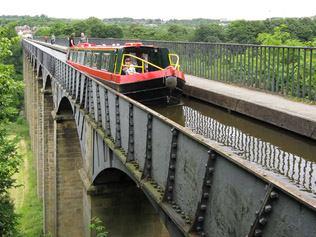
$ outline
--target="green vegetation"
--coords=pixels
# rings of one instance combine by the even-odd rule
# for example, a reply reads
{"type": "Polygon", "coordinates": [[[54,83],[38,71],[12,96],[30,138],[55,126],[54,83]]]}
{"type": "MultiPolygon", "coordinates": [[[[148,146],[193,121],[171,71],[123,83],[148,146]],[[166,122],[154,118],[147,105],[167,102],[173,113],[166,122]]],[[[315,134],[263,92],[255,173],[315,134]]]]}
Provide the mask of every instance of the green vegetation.
{"type": "Polygon", "coordinates": [[[37,195],[36,172],[36,167],[34,158],[32,153],[28,129],[28,125],[24,119],[20,118],[18,121],[13,123],[9,125],[8,129],[10,133],[18,143],[17,148],[17,152],[22,158],[21,164],[19,168],[19,172],[14,175],[14,177],[18,186],[10,191],[10,195],[14,201],[16,212],[19,216],[17,228],[20,236],[27,237],[41,236],[43,220],[42,215],[42,202],[38,199],[37,195]]]}
{"type": "Polygon", "coordinates": [[[102,221],[97,217],[93,217],[95,218],[92,218],[90,226],[89,226],[90,228],[93,232],[94,236],[99,237],[108,237],[108,232],[106,230],[105,226],[104,226],[102,221]]]}
{"type": "Polygon", "coordinates": [[[15,120],[18,114],[21,101],[20,99],[22,94],[22,83],[18,79],[17,74],[14,68],[14,65],[10,64],[13,53],[17,42],[17,38],[12,32],[12,27],[9,26],[5,27],[0,27],[0,107],[0,185],[0,236],[7,236],[5,237],[17,236],[17,231],[16,227],[17,221],[17,216],[14,211],[14,206],[8,192],[12,188],[16,186],[15,180],[12,176],[18,171],[18,167],[20,162],[20,158],[16,149],[16,141],[9,138],[7,128],[8,123],[15,120]]]}
{"type": "Polygon", "coordinates": [[[143,19],[121,18],[100,19],[93,17],[83,20],[61,19],[51,18],[44,15],[32,17],[28,16],[0,16],[0,25],[20,26],[25,25],[32,27],[36,27],[36,36],[49,36],[53,34],[58,37],[70,36],[73,32],[78,37],[82,31],[89,37],[101,37],[137,39],[149,39],[175,41],[188,41],[213,42],[251,44],[259,44],[258,35],[261,33],[273,34],[274,28],[284,25],[288,27],[284,30],[289,33],[293,39],[303,42],[313,41],[316,36],[316,18],[282,18],[270,19],[259,21],[250,21],[242,20],[222,22],[218,20],[210,19],[176,20],[163,21],[159,19],[143,19]]]}

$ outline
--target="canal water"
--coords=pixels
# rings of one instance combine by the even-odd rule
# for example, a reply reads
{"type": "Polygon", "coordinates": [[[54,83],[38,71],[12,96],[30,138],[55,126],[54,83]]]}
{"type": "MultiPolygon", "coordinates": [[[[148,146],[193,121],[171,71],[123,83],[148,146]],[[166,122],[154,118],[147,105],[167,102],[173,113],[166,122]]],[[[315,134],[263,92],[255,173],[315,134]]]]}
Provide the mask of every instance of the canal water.
{"type": "Polygon", "coordinates": [[[181,105],[167,106],[162,107],[156,106],[151,108],[170,119],[190,129],[194,132],[230,148],[241,157],[255,163],[259,164],[266,169],[274,171],[287,177],[301,189],[316,194],[316,142],[310,139],[295,134],[285,130],[233,112],[229,112],[226,110],[195,99],[183,97],[181,105]]]}

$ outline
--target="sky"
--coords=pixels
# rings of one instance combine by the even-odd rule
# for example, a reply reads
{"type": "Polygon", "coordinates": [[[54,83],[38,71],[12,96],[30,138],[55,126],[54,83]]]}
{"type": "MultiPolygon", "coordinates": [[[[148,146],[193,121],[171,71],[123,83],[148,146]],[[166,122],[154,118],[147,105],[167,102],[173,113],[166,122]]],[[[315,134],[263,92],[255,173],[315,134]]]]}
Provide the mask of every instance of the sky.
{"type": "Polygon", "coordinates": [[[273,17],[307,17],[316,15],[316,0],[263,0],[259,1],[255,0],[213,0],[209,1],[205,0],[159,0],[155,1],[145,0],[78,0],[72,1],[68,0],[56,0],[50,1],[40,0],[2,0],[0,10],[0,15],[31,15],[31,16],[44,14],[50,17],[84,19],[92,16],[100,18],[126,17],[169,20],[170,19],[187,19],[198,18],[221,19],[234,20],[238,19],[255,20],[260,20],[273,17]]]}

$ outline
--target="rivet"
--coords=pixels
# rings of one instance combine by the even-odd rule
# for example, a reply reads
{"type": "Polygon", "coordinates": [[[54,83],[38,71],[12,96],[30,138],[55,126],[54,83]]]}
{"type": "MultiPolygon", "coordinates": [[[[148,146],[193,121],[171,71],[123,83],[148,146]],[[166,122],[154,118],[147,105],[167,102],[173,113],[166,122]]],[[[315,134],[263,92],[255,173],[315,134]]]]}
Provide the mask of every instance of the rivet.
{"type": "Polygon", "coordinates": [[[205,193],[207,192],[203,193],[203,198],[207,199],[209,197],[209,193],[205,193]]]}
{"type": "Polygon", "coordinates": [[[198,222],[203,222],[204,221],[204,217],[203,216],[199,216],[198,218],[198,222]]]}
{"type": "Polygon", "coordinates": [[[172,175],[170,177],[171,182],[172,181],[176,178],[172,175]]]}
{"type": "Polygon", "coordinates": [[[170,170],[174,170],[175,168],[175,166],[174,165],[170,165],[170,170]]]}
{"type": "Polygon", "coordinates": [[[171,201],[172,199],[172,197],[171,196],[167,196],[167,200],[171,201]]]}
{"type": "Polygon", "coordinates": [[[210,167],[208,170],[209,174],[212,174],[214,172],[214,168],[210,167]]]}
{"type": "Polygon", "coordinates": [[[172,206],[173,209],[176,209],[177,206],[174,204],[172,206]]]}
{"type": "Polygon", "coordinates": [[[211,181],[209,180],[207,180],[206,183],[207,186],[211,186],[211,181]]]}
{"type": "Polygon", "coordinates": [[[147,169],[150,169],[151,168],[151,164],[147,164],[147,169]]]}
{"type": "Polygon", "coordinates": [[[132,108],[133,106],[133,104],[129,104],[129,108],[132,108]]]}
{"type": "Polygon", "coordinates": [[[265,225],[267,223],[267,219],[263,217],[264,218],[259,219],[259,222],[261,225],[265,225]]]}
{"type": "Polygon", "coordinates": [[[202,204],[200,207],[201,210],[206,210],[206,205],[202,204]]]}
{"type": "Polygon", "coordinates": [[[278,193],[274,191],[273,190],[270,194],[270,197],[273,199],[275,199],[279,197],[278,193]]]}
{"type": "Polygon", "coordinates": [[[264,211],[267,213],[271,212],[272,208],[272,206],[271,205],[267,205],[264,207],[264,211]]]}
{"type": "Polygon", "coordinates": [[[202,229],[202,227],[201,226],[197,226],[196,229],[199,233],[202,229]]]}
{"type": "Polygon", "coordinates": [[[262,230],[260,229],[256,229],[254,235],[256,237],[262,236],[262,230]]]}
{"type": "Polygon", "coordinates": [[[172,145],[173,148],[176,148],[177,147],[177,143],[174,142],[172,145]]]}
{"type": "Polygon", "coordinates": [[[201,237],[205,237],[206,236],[205,232],[201,232],[200,235],[201,237]]]}
{"type": "Polygon", "coordinates": [[[174,153],[172,153],[171,156],[172,159],[176,159],[176,154],[174,153]]]}
{"type": "Polygon", "coordinates": [[[172,191],[173,190],[173,186],[170,185],[168,188],[168,191],[172,191]]]}

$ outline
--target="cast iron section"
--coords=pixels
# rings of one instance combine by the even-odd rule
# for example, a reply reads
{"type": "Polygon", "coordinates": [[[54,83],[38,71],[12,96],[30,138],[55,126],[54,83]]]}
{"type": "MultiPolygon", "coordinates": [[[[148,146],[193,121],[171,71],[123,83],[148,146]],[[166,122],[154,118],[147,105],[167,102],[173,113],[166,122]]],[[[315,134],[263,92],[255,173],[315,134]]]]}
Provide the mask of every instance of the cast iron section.
{"type": "Polygon", "coordinates": [[[213,150],[209,150],[208,153],[209,157],[206,165],[204,166],[206,167],[205,172],[202,189],[202,193],[200,201],[199,201],[195,216],[195,218],[191,228],[191,232],[199,233],[198,234],[198,235],[203,237],[207,236],[204,229],[204,223],[206,215],[206,211],[208,204],[210,191],[211,189],[213,179],[213,175],[215,170],[215,166],[216,154],[213,150]]]}
{"type": "Polygon", "coordinates": [[[148,114],[147,119],[147,128],[146,147],[146,155],[145,160],[144,167],[142,175],[142,179],[147,178],[151,178],[152,162],[152,122],[153,118],[151,114],[148,114]]]}
{"type": "Polygon", "coordinates": [[[169,202],[170,204],[173,200],[174,192],[175,179],[176,165],[177,154],[178,130],[177,130],[174,128],[171,129],[172,134],[172,138],[170,155],[169,168],[168,172],[167,183],[165,193],[163,200],[169,202]]]}
{"type": "Polygon", "coordinates": [[[268,221],[269,216],[272,210],[272,205],[274,201],[278,199],[278,193],[273,189],[275,189],[273,185],[271,184],[270,184],[267,186],[267,190],[261,206],[259,210],[256,213],[256,217],[254,222],[251,227],[250,231],[247,237],[256,237],[263,236],[263,230],[266,225],[268,221]]]}
{"type": "Polygon", "coordinates": [[[121,136],[120,119],[120,114],[119,101],[119,97],[120,96],[116,95],[115,105],[116,111],[116,129],[115,144],[116,148],[121,148],[121,136]]]}
{"type": "Polygon", "coordinates": [[[111,133],[110,118],[109,100],[108,94],[108,90],[105,90],[104,94],[105,106],[105,134],[109,137],[111,137],[111,133]]]}
{"type": "Polygon", "coordinates": [[[133,104],[130,103],[129,106],[129,137],[128,148],[127,161],[133,161],[134,159],[134,121],[133,108],[133,104]]]}

